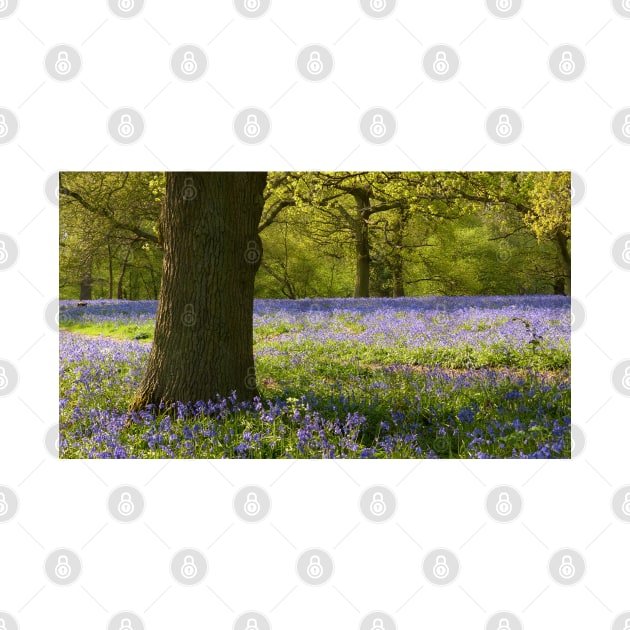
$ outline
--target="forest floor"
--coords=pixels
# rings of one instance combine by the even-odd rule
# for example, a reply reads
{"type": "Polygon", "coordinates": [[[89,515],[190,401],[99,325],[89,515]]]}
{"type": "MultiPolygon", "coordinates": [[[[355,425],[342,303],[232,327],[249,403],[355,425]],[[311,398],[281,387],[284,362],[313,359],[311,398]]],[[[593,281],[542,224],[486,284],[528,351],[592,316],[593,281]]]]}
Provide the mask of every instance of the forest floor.
{"type": "Polygon", "coordinates": [[[255,357],[260,399],[248,404],[236,400],[186,401],[169,409],[148,408],[129,421],[127,408],[144,372],[153,335],[157,302],[95,301],[81,308],[74,302],[60,303],[60,456],[74,458],[332,458],[570,458],[570,299],[559,296],[483,296],[454,298],[256,300],[254,318],[255,357]]]}

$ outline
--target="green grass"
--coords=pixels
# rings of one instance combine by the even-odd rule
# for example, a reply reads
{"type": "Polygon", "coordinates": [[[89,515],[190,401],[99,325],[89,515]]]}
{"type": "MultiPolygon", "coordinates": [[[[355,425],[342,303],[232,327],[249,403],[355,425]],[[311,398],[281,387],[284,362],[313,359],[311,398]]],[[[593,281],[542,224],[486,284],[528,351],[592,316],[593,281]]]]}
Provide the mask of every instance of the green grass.
{"type": "Polygon", "coordinates": [[[154,323],[142,325],[130,324],[121,321],[115,322],[107,322],[99,324],[88,322],[74,322],[59,320],[59,326],[60,330],[92,336],[103,336],[121,340],[153,341],[155,327],[154,323]]]}

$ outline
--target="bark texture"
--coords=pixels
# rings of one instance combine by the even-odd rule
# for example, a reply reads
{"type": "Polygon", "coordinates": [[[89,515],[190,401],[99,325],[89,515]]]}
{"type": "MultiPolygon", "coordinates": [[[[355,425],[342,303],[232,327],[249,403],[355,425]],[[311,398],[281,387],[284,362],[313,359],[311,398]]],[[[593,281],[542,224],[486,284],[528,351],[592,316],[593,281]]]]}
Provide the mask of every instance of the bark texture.
{"type": "Polygon", "coordinates": [[[228,173],[167,173],[166,198],[160,220],[160,229],[164,247],[163,270],[154,341],[146,373],[131,407],[136,411],[149,404],[204,401],[230,395],[235,390],[239,399],[249,399],[257,394],[253,354],[253,310],[254,278],[261,261],[262,247],[257,231],[262,212],[266,173],[258,172],[228,173]]]}
{"type": "Polygon", "coordinates": [[[362,191],[353,193],[356,206],[356,218],[354,222],[354,232],[356,259],[356,273],[354,294],[354,298],[364,298],[369,297],[370,262],[369,221],[370,215],[369,200],[369,196],[362,191]]]}
{"type": "Polygon", "coordinates": [[[556,240],[560,253],[564,274],[565,295],[571,296],[571,256],[569,247],[569,238],[560,231],[556,233],[556,240]]]}
{"type": "Polygon", "coordinates": [[[79,299],[82,301],[91,300],[92,298],[92,281],[91,268],[87,268],[82,275],[80,282],[80,295],[79,299]]]}

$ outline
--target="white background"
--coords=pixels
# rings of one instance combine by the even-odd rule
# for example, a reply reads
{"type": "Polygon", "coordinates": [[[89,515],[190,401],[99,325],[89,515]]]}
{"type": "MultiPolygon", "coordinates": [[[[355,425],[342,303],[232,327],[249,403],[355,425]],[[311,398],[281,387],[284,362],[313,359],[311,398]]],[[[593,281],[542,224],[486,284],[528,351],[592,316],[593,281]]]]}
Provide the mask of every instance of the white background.
{"type": "Polygon", "coordinates": [[[357,0],[302,2],[275,0],[261,19],[245,20],[227,0],[209,2],[148,0],[139,16],[125,20],[113,15],[105,1],[65,0],[50,2],[21,0],[16,12],[0,21],[0,103],[19,117],[19,133],[11,143],[0,146],[0,229],[19,243],[19,261],[0,275],[0,355],[19,369],[19,388],[0,401],[0,485],[12,486],[21,500],[17,517],[0,526],[0,608],[14,615],[22,629],[103,627],[120,610],[136,611],[149,629],[230,627],[241,612],[254,609],[266,614],[275,630],[357,627],[369,610],[387,610],[401,628],[482,628],[496,610],[514,611],[529,629],[608,627],[629,605],[630,526],[616,518],[609,504],[616,489],[629,483],[629,401],[615,391],[609,378],[614,365],[630,356],[626,331],[629,308],[628,273],[615,266],[609,251],[614,240],[630,230],[628,207],[629,150],[611,132],[612,116],[630,103],[627,62],[630,57],[630,21],[617,14],[610,2],[526,1],[518,15],[505,21],[493,16],[481,0],[399,1],[394,13],[379,21],[364,14],[357,0]],[[45,307],[58,295],[57,210],[44,195],[44,181],[57,170],[462,169],[571,170],[585,178],[587,195],[573,210],[573,295],[586,306],[586,324],[573,335],[573,420],[586,434],[586,448],[571,461],[207,462],[55,461],[44,447],[44,435],[58,416],[58,336],[44,321],[45,307]],[[300,582],[294,568],[300,550],[317,546],[331,551],[336,571],[328,584],[312,588],[300,582]],[[267,488],[273,501],[269,517],[259,524],[245,524],[233,513],[232,498],[239,488],[252,482],[267,488]],[[209,576],[197,587],[182,587],[170,577],[169,560],[183,546],[205,551],[209,576]],[[462,566],[457,581],[441,589],[428,583],[420,571],[423,556],[435,547],[451,548],[462,566]],[[359,494],[373,483],[390,487],[397,495],[398,511],[385,525],[367,522],[359,511],[359,494]],[[119,146],[107,135],[108,114],[122,105],[141,110],[147,125],[142,139],[131,146],[119,146]],[[147,505],[139,521],[124,525],[112,520],[105,505],[110,491],[122,483],[139,487],[147,505]],[[511,484],[523,495],[524,511],[516,522],[500,525],[487,516],[484,499],[493,486],[511,484]],[[257,147],[241,144],[233,133],[232,118],[248,105],[265,109],[273,122],[269,137],[257,147]],[[397,117],[397,135],[385,146],[373,146],[359,136],[359,115],[372,106],[386,107],[397,117]],[[511,146],[494,145],[483,127],[490,110],[502,106],[514,107],[524,119],[523,135],[511,146]],[[309,43],[324,43],[334,54],[335,68],[320,84],[304,81],[295,68],[297,53],[309,43]],[[456,48],[462,62],[457,76],[445,83],[434,82],[422,72],[422,52],[437,42],[456,48]],[[208,53],[208,69],[203,79],[187,84],[171,74],[170,54],[183,43],[195,43],[208,53]],[[576,586],[560,586],[549,577],[547,560],[561,546],[577,549],[586,558],[586,575],[576,586]],[[84,568],[78,582],[62,588],[47,580],[43,567],[47,554],[60,546],[79,553],[84,568]],[[45,52],[63,42],[81,51],[81,73],[67,84],[51,80],[44,67],[45,52]],[[586,71],[576,82],[560,82],[546,65],[552,49],[569,42],[586,54],[586,71]]]}

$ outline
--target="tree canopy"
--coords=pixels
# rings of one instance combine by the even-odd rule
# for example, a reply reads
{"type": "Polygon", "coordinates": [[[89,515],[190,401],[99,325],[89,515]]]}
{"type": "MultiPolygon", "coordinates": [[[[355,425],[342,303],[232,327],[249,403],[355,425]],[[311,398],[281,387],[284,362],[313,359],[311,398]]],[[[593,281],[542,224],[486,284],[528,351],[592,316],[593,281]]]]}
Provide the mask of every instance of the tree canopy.
{"type": "MultiPolygon", "coordinates": [[[[267,174],[262,215],[258,227],[263,254],[254,289],[256,297],[362,297],[373,296],[552,293],[570,293],[570,237],[571,177],[569,172],[271,172],[267,174]]],[[[158,172],[65,172],[60,174],[60,298],[157,299],[159,292],[164,252],[159,217],[165,197],[166,174],[158,172]]],[[[183,183],[183,195],[194,195],[194,190],[183,183]]]]}

